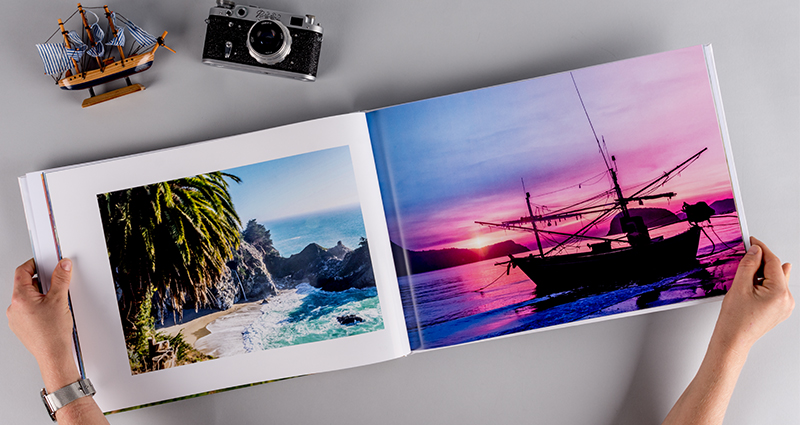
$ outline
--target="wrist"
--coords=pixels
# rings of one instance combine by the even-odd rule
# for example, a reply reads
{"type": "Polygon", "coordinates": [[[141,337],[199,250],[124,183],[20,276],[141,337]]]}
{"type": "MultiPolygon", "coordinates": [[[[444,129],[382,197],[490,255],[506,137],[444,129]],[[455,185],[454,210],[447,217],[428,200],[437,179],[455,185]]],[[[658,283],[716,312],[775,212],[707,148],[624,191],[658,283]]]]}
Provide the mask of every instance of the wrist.
{"type": "Polygon", "coordinates": [[[712,337],[708,347],[707,356],[708,357],[723,365],[744,365],[752,345],[740,340],[722,338],[715,334],[712,337]]]}
{"type": "Polygon", "coordinates": [[[41,359],[38,362],[44,385],[48,393],[55,391],[82,378],[77,366],[71,354],[68,356],[59,356],[41,359]]]}
{"type": "MultiPolygon", "coordinates": [[[[88,397],[95,395],[95,390],[89,379],[81,379],[50,393],[43,389],[41,393],[42,400],[51,418],[54,422],[66,415],[67,416],[75,416],[78,420],[82,416],[81,412],[85,410],[87,406],[88,397]]],[[[68,423],[82,423],[85,421],[79,420],[71,421],[68,423]]],[[[93,402],[88,404],[94,404],[93,402]]]]}
{"type": "Polygon", "coordinates": [[[715,355],[720,355],[726,358],[738,358],[745,359],[755,341],[750,336],[748,330],[737,330],[742,326],[725,326],[723,323],[722,313],[718,320],[709,343],[709,351],[714,351],[715,355]]]}

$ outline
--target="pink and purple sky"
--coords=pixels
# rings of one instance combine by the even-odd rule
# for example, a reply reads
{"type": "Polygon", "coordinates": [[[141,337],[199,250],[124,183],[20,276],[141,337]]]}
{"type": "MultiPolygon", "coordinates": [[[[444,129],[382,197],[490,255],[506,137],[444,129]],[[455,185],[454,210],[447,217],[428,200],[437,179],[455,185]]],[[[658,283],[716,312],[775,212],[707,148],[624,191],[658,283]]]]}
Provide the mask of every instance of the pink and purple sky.
{"type": "MultiPolygon", "coordinates": [[[[612,188],[603,174],[605,166],[569,72],[387,108],[367,114],[392,241],[408,249],[476,248],[510,239],[531,247],[536,244],[531,234],[493,230],[477,225],[475,221],[498,222],[528,216],[522,180],[534,203],[554,210],[612,188]]],[[[731,183],[702,47],[694,47],[581,69],[572,73],[596,133],[604,139],[610,155],[615,155],[622,189],[630,196],[635,186],[652,180],[703,149],[709,149],[693,164],[656,192],[677,192],[677,198],[644,202],[644,207],[661,207],[677,212],[683,204],[732,198],[731,183]]],[[[554,230],[574,231],[581,222],[576,221],[554,230]]]]}

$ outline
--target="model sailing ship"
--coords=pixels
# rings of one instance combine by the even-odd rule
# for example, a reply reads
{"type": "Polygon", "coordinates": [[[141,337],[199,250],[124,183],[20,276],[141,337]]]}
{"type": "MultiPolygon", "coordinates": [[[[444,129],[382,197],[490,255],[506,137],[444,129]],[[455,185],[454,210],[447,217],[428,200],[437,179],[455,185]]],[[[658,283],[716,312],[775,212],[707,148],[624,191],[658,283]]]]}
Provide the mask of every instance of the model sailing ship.
{"type": "Polygon", "coordinates": [[[478,224],[496,228],[534,232],[539,253],[520,257],[509,255],[510,260],[496,265],[507,265],[508,269],[519,267],[536,285],[538,294],[551,293],[588,285],[600,289],[610,289],[627,285],[634,281],[651,281],[693,270],[700,265],[697,254],[702,229],[700,223],[709,220],[716,212],[704,202],[691,205],[684,203],[683,209],[689,228],[676,235],[668,237],[651,237],[650,230],[681,222],[673,213],[664,210],[669,217],[660,223],[652,221],[645,223],[645,219],[630,212],[628,205],[635,202],[641,204],[646,200],[676,197],[676,192],[652,193],[700,157],[708,148],[704,148],[670,170],[649,182],[631,195],[625,195],[620,187],[615,156],[609,155],[604,139],[597,136],[573,77],[573,82],[603,159],[613,189],[598,196],[575,203],[565,209],[549,212],[531,207],[530,193],[526,192],[528,216],[498,223],[477,221],[478,224]],[[536,223],[550,223],[585,216],[594,217],[574,234],[542,229],[536,223]],[[619,227],[613,226],[605,237],[588,235],[589,230],[616,213],[619,227]],[[565,254],[561,253],[568,245],[589,239],[589,251],[565,254]],[[561,239],[545,249],[541,238],[551,236],[561,239]],[[597,205],[597,200],[611,195],[614,200],[597,205]]]}
{"type": "Polygon", "coordinates": [[[108,6],[83,8],[78,2],[76,12],[63,22],[59,18],[58,23],[64,42],[37,44],[37,48],[44,65],[45,73],[52,76],[63,90],[77,90],[88,89],[91,96],[83,101],[82,106],[86,107],[145,89],[142,84],[132,84],[129,77],[134,74],[145,71],[152,66],[156,51],[161,45],[173,52],[164,42],[167,31],[157,38],[148,33],[123,16],[109,10],[108,6]],[[124,77],[128,86],[95,96],[94,87],[124,77]],[[83,29],[80,33],[66,30],[65,25],[76,14],[80,14],[83,29]],[[100,19],[91,9],[102,9],[108,24],[105,32],[101,27],[100,19]],[[124,49],[126,44],[125,27],[134,39],[126,56],[124,49]],[[94,21],[90,24],[86,14],[90,14],[94,21]]]}

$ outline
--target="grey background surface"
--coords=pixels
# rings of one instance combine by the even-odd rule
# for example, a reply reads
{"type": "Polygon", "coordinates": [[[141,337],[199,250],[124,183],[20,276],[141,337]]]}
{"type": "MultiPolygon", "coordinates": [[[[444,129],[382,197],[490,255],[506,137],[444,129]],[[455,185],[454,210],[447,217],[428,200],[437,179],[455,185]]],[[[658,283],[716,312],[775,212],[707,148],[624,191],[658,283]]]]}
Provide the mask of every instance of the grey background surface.
{"type": "MultiPolygon", "coordinates": [[[[83,111],[79,104],[86,94],[61,92],[43,72],[33,44],[43,42],[74,9],[74,1],[7,2],[0,17],[2,103],[0,107],[0,281],[0,306],[9,305],[13,270],[32,255],[16,178],[25,172],[174,146],[326,116],[392,105],[626,58],[712,42],[750,232],[763,240],[786,261],[800,264],[800,147],[800,5],[796,0],[748,1],[508,1],[380,1],[262,0],[259,4],[276,10],[316,14],[325,31],[318,82],[312,84],[203,66],[199,63],[210,1],[129,1],[109,5],[152,32],[170,31],[165,41],[179,53],[159,51],[154,68],[134,78],[148,90],[83,111]]],[[[719,310],[719,301],[698,306],[429,352],[381,364],[289,380],[110,416],[111,424],[231,424],[355,424],[378,423],[483,424],[490,423],[623,424],[659,423],[693,376],[700,363],[719,310]]],[[[731,401],[725,424],[800,424],[800,313],[796,313],[754,346],[731,401]]],[[[0,423],[50,423],[37,396],[41,383],[37,365],[6,326],[0,326],[0,423]]],[[[800,295],[797,276],[791,288],[800,295]]]]}

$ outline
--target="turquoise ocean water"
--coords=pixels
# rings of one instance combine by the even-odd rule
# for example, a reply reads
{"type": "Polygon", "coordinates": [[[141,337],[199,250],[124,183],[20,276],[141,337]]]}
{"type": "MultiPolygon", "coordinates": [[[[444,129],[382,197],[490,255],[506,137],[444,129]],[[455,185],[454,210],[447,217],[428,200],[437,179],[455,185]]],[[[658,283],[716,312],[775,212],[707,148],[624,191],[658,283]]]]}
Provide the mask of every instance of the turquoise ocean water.
{"type": "Polygon", "coordinates": [[[270,231],[273,244],[283,257],[288,257],[299,252],[311,243],[316,243],[325,248],[330,248],[334,246],[340,241],[349,248],[353,249],[357,248],[361,237],[366,237],[366,233],[360,207],[357,205],[349,208],[319,212],[307,215],[291,217],[273,221],[267,221],[260,223],[270,231]]]}

